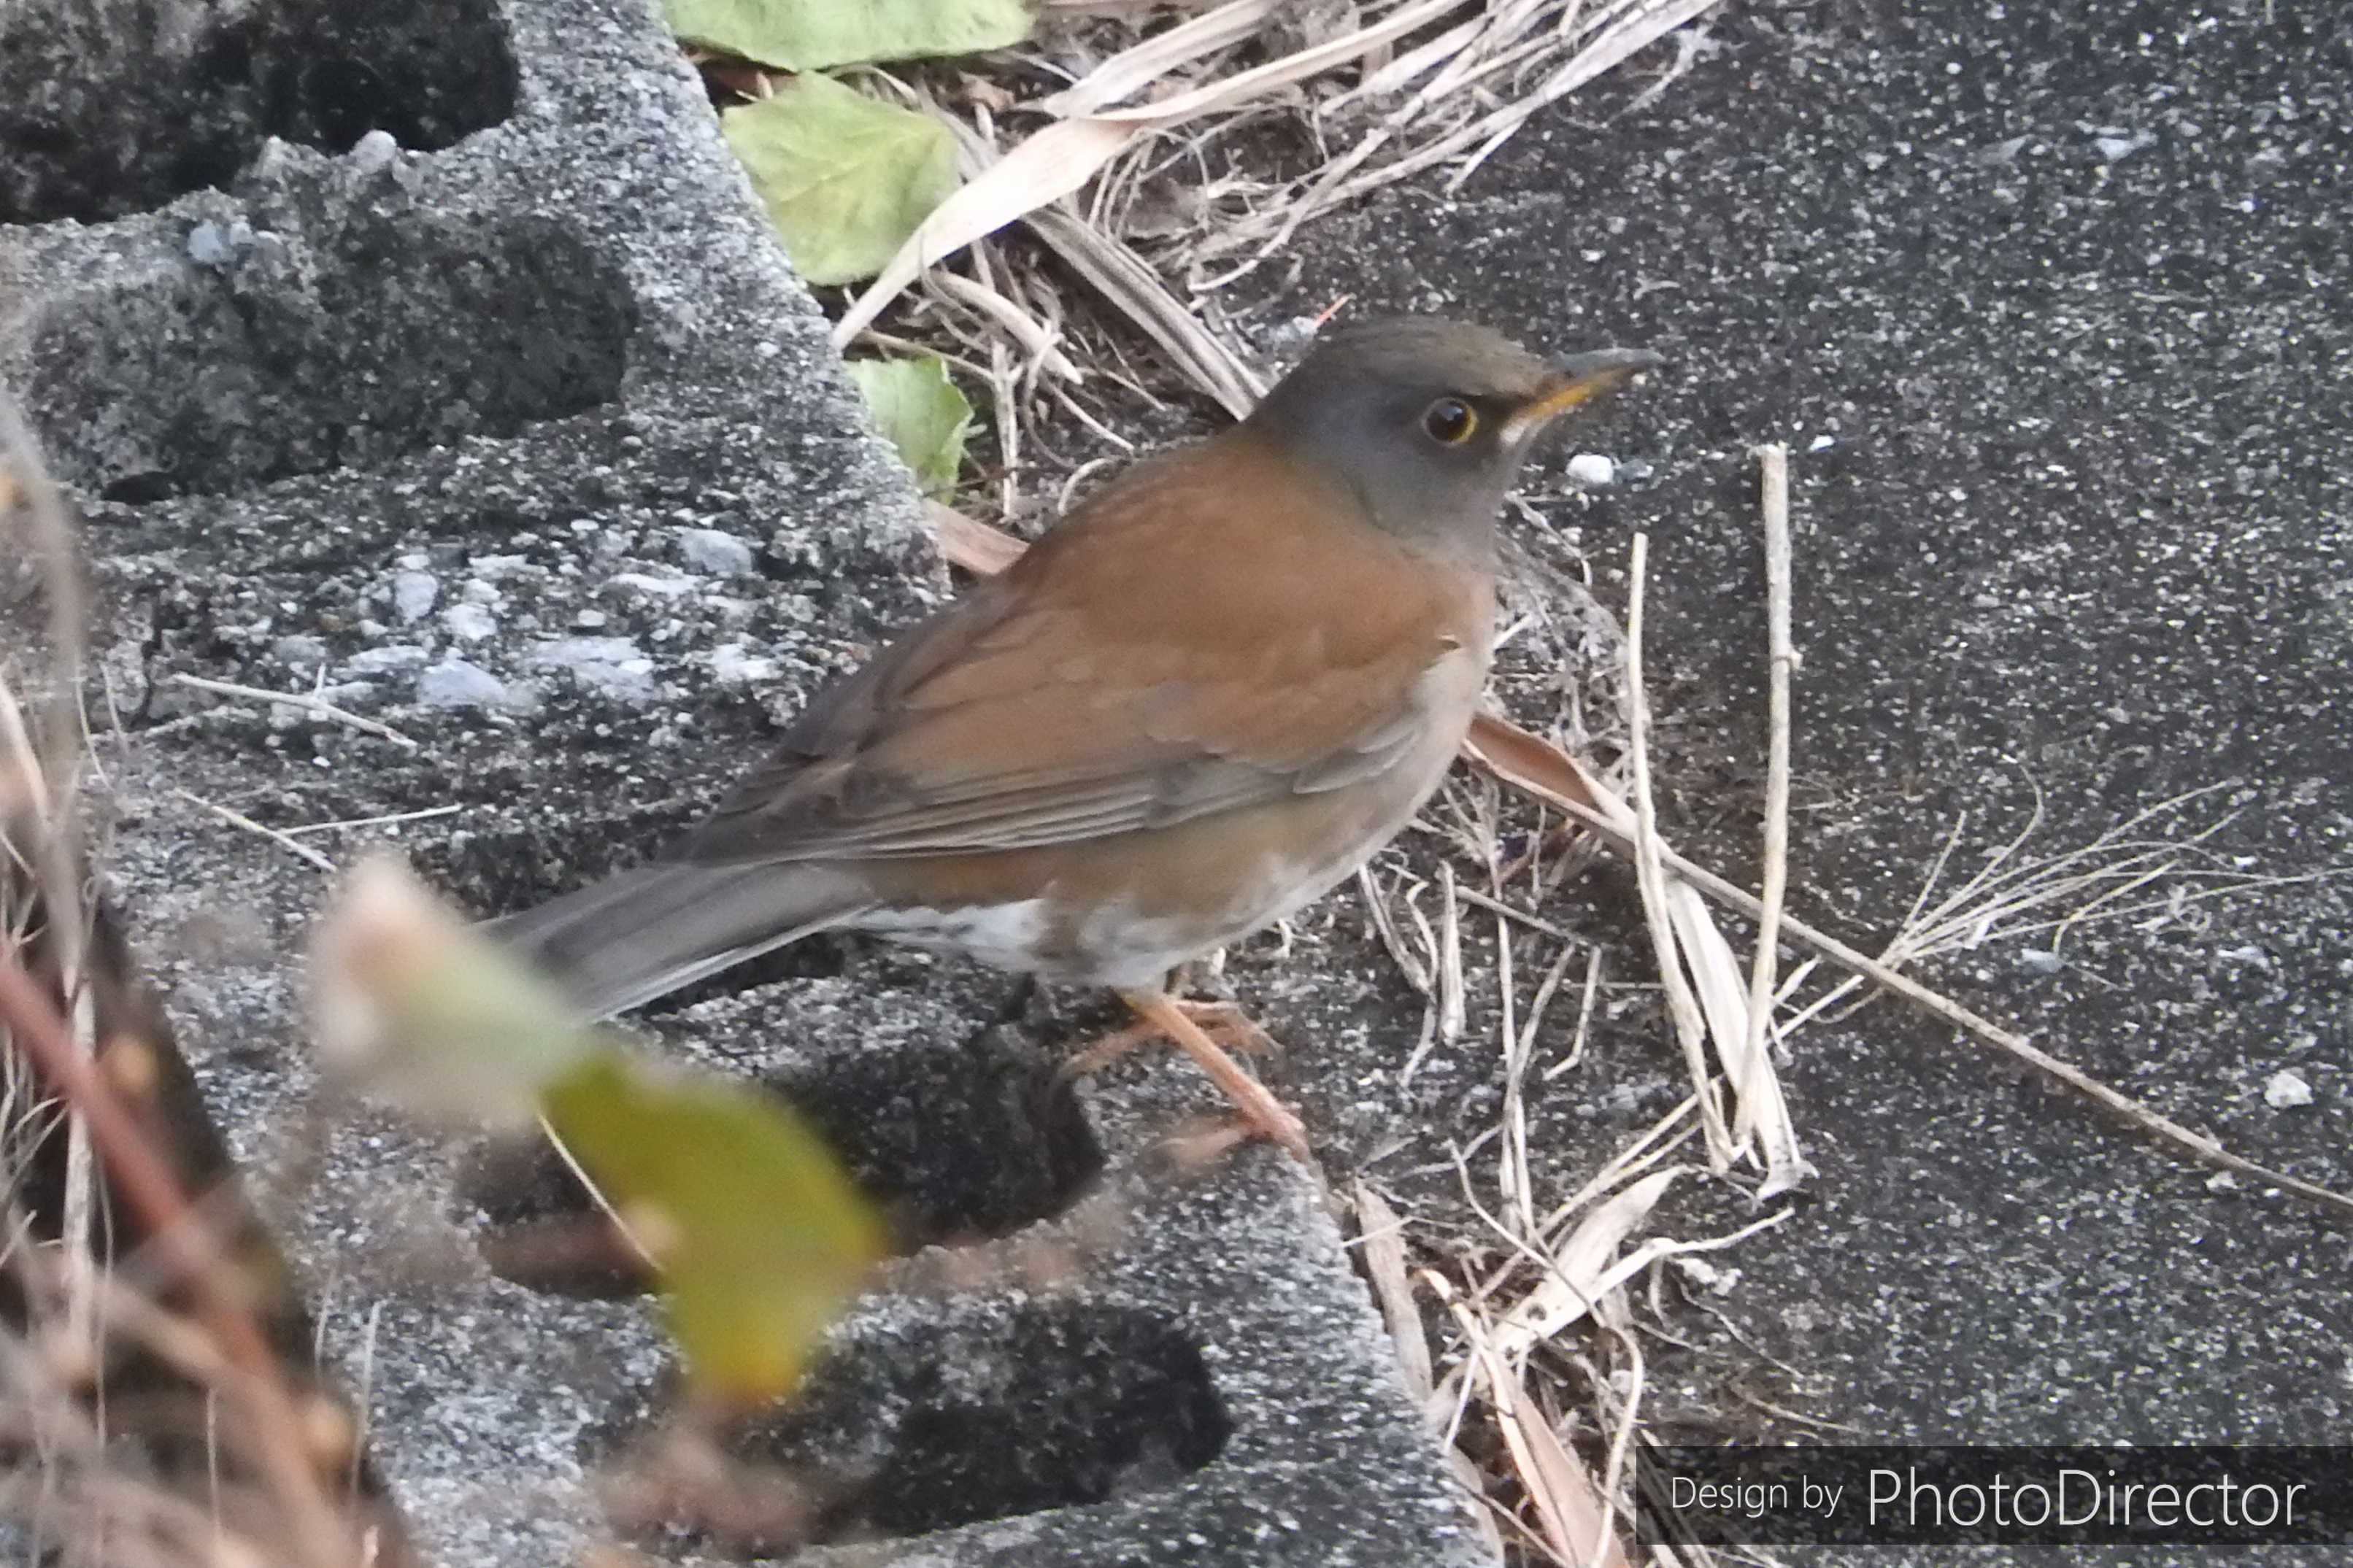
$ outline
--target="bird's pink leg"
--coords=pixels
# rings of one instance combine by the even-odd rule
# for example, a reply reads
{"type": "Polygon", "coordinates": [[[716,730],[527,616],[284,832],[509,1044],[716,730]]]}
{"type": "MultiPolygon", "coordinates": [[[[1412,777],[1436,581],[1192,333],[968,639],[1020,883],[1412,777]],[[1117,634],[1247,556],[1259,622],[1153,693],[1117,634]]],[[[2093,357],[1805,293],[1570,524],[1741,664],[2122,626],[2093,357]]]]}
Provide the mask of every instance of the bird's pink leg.
{"type": "MultiPolygon", "coordinates": [[[[1276,1042],[1236,1003],[1229,1001],[1199,1001],[1170,997],[1170,1002],[1190,1018],[1212,1041],[1229,1053],[1269,1054],[1280,1051],[1276,1042]]],[[[1166,1031],[1151,1021],[1143,1019],[1112,1031],[1066,1058],[1061,1071],[1066,1078],[1086,1077],[1101,1071],[1133,1050],[1166,1037],[1166,1031]]]]}
{"type": "Polygon", "coordinates": [[[1184,1050],[1226,1095],[1251,1130],[1280,1145],[1305,1164],[1314,1165],[1303,1126],[1296,1116],[1280,1103],[1265,1087],[1248,1075],[1177,1001],[1164,991],[1121,991],[1120,994],[1144,1023],[1184,1050]]]}

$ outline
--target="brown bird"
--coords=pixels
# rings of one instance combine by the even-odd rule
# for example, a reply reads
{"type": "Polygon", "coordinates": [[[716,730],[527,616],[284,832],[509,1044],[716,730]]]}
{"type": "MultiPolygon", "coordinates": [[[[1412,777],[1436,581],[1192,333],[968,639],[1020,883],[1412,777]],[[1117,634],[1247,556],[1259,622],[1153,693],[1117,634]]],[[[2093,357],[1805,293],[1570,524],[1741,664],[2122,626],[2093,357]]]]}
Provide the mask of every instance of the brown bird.
{"type": "Polygon", "coordinates": [[[1475,710],[1491,659],[1498,510],[1534,437],[1558,415],[1659,360],[1647,353],[1610,349],[1549,363],[1482,328],[1419,317],[1365,323],[1327,338],[1237,427],[1134,465],[1076,508],[1018,560],[817,695],[765,764],[741,782],[707,821],[656,860],[501,922],[502,936],[551,970],[594,1016],[630,1008],[820,929],[867,930],[1060,981],[1109,986],[1201,1063],[1258,1129],[1305,1157],[1301,1125],[1165,993],[1170,970],[1294,912],[1348,876],[1409,821],[1440,784],[1475,710]]]}

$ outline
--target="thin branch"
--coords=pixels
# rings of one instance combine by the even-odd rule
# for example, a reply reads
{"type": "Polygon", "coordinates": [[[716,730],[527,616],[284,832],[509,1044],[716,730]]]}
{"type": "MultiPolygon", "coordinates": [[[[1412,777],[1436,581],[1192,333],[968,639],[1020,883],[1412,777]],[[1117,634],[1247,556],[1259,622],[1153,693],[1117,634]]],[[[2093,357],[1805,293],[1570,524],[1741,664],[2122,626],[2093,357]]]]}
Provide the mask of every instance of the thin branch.
{"type": "Polygon", "coordinates": [[[381,722],[350,711],[310,694],[280,692],[182,673],[174,676],[174,682],[211,693],[275,705],[285,705],[310,711],[363,731],[387,740],[407,750],[417,750],[420,744],[416,740],[381,722]]]}
{"type": "Polygon", "coordinates": [[[1791,680],[1798,661],[1792,637],[1792,568],[1786,447],[1770,445],[1758,447],[1767,593],[1768,646],[1768,763],[1762,851],[1762,904],[1749,986],[1746,1041],[1736,1087],[1740,1103],[1736,1131],[1757,1131],[1767,1152],[1768,1176],[1761,1196],[1767,1196],[1802,1181],[1810,1169],[1798,1147],[1767,1049],[1775,1005],[1778,947],[1787,881],[1791,754],[1791,680]]]}
{"type": "Polygon", "coordinates": [[[173,786],[172,793],[209,813],[240,828],[269,840],[321,871],[332,875],[338,870],[335,863],[325,855],[273,828],[233,809],[206,799],[185,789],[173,786]]]}
{"type": "MultiPolygon", "coordinates": [[[[2213,1139],[2181,1125],[2031,1044],[2028,1039],[1787,913],[1781,922],[1786,932],[1841,966],[1921,1007],[1985,1044],[2017,1058],[2090,1100],[2126,1125],[2174,1147],[2201,1163],[2248,1176],[2347,1215],[2353,1215],[2353,1197],[2267,1167],[2231,1152],[2213,1139]]],[[[1481,760],[1514,786],[1567,813],[1625,853],[1632,853],[1633,837],[1605,813],[1536,779],[1503,770],[1483,755],[1481,760]]],[[[1670,850],[1662,849],[1662,864],[1702,891],[1752,920],[1762,919],[1762,901],[1726,879],[1670,850]]]]}

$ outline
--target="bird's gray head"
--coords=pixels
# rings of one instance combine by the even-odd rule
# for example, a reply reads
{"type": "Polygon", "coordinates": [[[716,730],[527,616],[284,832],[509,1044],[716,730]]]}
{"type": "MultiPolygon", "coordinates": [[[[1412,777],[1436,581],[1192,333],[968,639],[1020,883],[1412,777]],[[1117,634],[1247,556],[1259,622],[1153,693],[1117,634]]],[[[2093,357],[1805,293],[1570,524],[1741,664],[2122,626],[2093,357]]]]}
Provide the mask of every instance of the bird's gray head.
{"type": "Polygon", "coordinates": [[[1492,557],[1496,513],[1536,435],[1567,410],[1662,361],[1648,352],[1609,349],[1548,362],[1486,328],[1436,318],[1412,317],[1366,321],[1328,336],[1267,395],[1247,424],[1285,447],[1294,458],[1318,465],[1353,490],[1376,525],[1424,549],[1482,561],[1492,557]]]}

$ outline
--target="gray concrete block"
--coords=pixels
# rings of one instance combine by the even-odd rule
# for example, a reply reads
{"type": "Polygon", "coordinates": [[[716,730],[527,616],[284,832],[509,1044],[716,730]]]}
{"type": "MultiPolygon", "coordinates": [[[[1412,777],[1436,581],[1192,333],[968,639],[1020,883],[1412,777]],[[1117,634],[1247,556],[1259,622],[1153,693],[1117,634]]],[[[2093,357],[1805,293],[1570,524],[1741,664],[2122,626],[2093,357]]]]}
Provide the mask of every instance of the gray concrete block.
{"type": "MultiPolygon", "coordinates": [[[[0,366],[84,510],[97,576],[111,876],[222,1127],[307,1274],[327,1361],[365,1399],[372,1451],[427,1554],[450,1565],[565,1561],[608,1528],[594,1477],[654,1422],[672,1368],[648,1302],[520,1284],[515,1229],[578,1202],[547,1170],[494,1150],[445,1146],[387,1115],[322,1094],[304,1044],[300,946],[329,888],[307,865],[201,811],[182,790],[282,827],[460,806],[456,814],[312,838],[342,858],[388,842],[481,914],[525,905],[649,848],[757,757],[776,718],[944,592],[908,479],[867,429],[812,301],[789,273],[674,46],[634,0],[393,0],[99,6],[36,0],[0,26],[0,366]],[[183,673],[287,691],[313,689],[415,739],[414,750],[290,706],[233,707],[174,682],[183,673]]],[[[1184,1067],[1136,1062],[1078,1094],[1058,1083],[1055,1057],[1103,1020],[1051,1012],[1010,982],[921,957],[818,941],[651,1020],[649,1047],[773,1081],[811,1109],[922,1242],[976,1236],[989,1283],[945,1288],[944,1253],[911,1255],[851,1319],[805,1399],[760,1433],[754,1451],[825,1487],[823,1562],[1444,1565],[1478,1553],[1314,1181],[1264,1149],[1181,1179],[1152,1153],[1156,1139],[1214,1100],[1184,1067]]],[[[681,1558],[712,1543],[654,1531],[638,1544],[681,1558]]]]}

